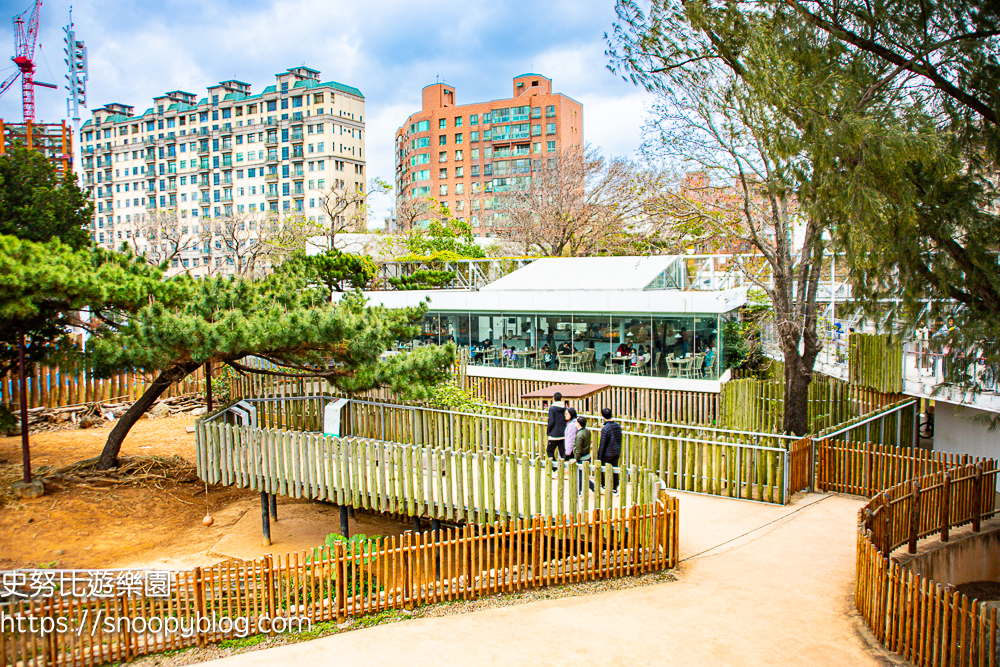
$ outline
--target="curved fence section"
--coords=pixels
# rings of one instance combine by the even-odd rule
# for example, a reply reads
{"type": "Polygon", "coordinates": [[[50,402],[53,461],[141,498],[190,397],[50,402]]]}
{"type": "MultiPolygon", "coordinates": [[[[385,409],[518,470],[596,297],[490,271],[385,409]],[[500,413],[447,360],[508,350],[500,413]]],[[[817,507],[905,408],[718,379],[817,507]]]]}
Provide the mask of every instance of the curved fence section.
{"type": "Polygon", "coordinates": [[[0,667],[39,665],[90,666],[256,634],[310,631],[315,623],[445,601],[473,599],[483,595],[638,574],[676,566],[678,501],[662,492],[638,505],[551,518],[535,517],[393,537],[243,561],[231,560],[209,567],[171,573],[166,589],[151,597],[140,586],[134,594],[108,598],[64,592],[54,597],[39,599],[27,597],[0,604],[0,610],[10,618],[61,619],[77,632],[31,632],[27,623],[0,634],[0,667]],[[106,622],[127,617],[128,623],[106,622]]]}
{"type": "Polygon", "coordinates": [[[997,663],[997,610],[944,585],[907,570],[891,555],[894,550],[906,544],[910,553],[916,553],[918,539],[935,535],[947,543],[951,529],[968,525],[977,533],[983,520],[996,516],[997,461],[981,460],[955,465],[950,456],[917,456],[906,462],[897,452],[880,452],[869,446],[857,448],[858,470],[876,468],[875,480],[855,481],[848,492],[864,493],[880,480],[889,480],[914,473],[918,474],[876,493],[859,513],[855,604],[862,618],[881,643],[921,667],[933,665],[974,665],[994,667],[997,663]]]}
{"type": "Polygon", "coordinates": [[[363,509],[444,520],[483,523],[537,515],[548,517],[598,510],[606,511],[644,503],[657,496],[662,485],[655,473],[633,466],[614,469],[608,464],[555,461],[536,456],[521,456],[398,443],[350,437],[336,438],[320,434],[200,422],[197,428],[197,471],[202,480],[292,497],[324,500],[363,509]]]}

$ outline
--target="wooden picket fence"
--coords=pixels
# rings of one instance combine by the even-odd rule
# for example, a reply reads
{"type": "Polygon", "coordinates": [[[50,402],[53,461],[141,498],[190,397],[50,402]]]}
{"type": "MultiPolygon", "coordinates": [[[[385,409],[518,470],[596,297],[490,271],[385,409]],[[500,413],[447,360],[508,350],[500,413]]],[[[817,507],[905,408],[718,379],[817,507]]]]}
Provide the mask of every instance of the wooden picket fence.
{"type": "Polygon", "coordinates": [[[63,596],[13,601],[0,606],[4,614],[67,619],[71,628],[83,627],[86,631],[39,634],[8,632],[0,633],[0,667],[39,665],[85,667],[244,636],[291,629],[305,631],[320,623],[384,611],[563,584],[642,574],[674,567],[678,559],[678,500],[662,492],[642,505],[549,518],[535,517],[387,537],[373,542],[322,548],[247,561],[231,560],[209,567],[175,573],[167,598],[145,596],[105,598],[63,596]],[[184,627],[196,627],[199,619],[215,619],[215,624],[185,636],[149,629],[156,619],[171,618],[184,627]],[[92,619],[129,616],[132,625],[112,631],[92,619]],[[228,624],[220,619],[247,619],[245,628],[228,624]]]}
{"type": "MultiPolygon", "coordinates": [[[[855,605],[867,625],[886,648],[900,654],[920,667],[935,665],[996,667],[997,661],[997,615],[995,609],[937,582],[908,570],[891,557],[893,550],[905,544],[915,554],[919,538],[937,535],[946,543],[952,528],[971,524],[973,532],[979,532],[982,520],[996,516],[997,461],[988,459],[936,471],[898,483],[879,492],[859,512],[855,605]]],[[[943,466],[947,461],[913,461],[912,466],[943,466]]]]}
{"type": "MultiPolygon", "coordinates": [[[[706,425],[714,425],[718,419],[719,393],[610,386],[595,396],[574,401],[574,407],[585,412],[599,414],[602,407],[609,407],[617,418],[635,420],[652,420],[675,423],[706,425]]],[[[525,402],[519,397],[526,393],[552,386],[552,382],[506,378],[494,378],[466,376],[465,388],[484,402],[505,406],[522,406],[525,402]]],[[[378,400],[393,400],[390,395],[378,400]]]]}
{"type": "MultiPolygon", "coordinates": [[[[134,401],[146,390],[153,379],[150,375],[132,371],[113,375],[107,378],[97,377],[89,366],[84,366],[66,369],[55,366],[36,365],[27,376],[28,408],[55,408],[94,402],[134,401]]],[[[0,377],[0,404],[13,412],[20,406],[20,392],[17,372],[13,372],[0,377]]],[[[179,382],[171,385],[163,395],[164,398],[203,391],[204,369],[200,368],[179,382]]]]}
{"type": "MultiPolygon", "coordinates": [[[[818,462],[816,474],[816,487],[821,491],[846,493],[870,498],[885,490],[913,479],[976,463],[976,459],[966,454],[956,454],[918,449],[912,447],[885,445],[873,442],[842,441],[823,438],[818,440],[816,446],[818,462]]],[[[987,469],[996,463],[990,460],[982,460],[987,469]]]]}
{"type": "Polygon", "coordinates": [[[621,466],[619,494],[615,494],[611,483],[596,483],[613,475],[610,464],[552,461],[538,455],[532,456],[456,449],[350,437],[340,438],[313,433],[230,425],[209,419],[197,422],[196,467],[199,477],[209,483],[231,485],[289,497],[321,500],[378,512],[484,524],[521,517],[541,516],[547,517],[618,508],[644,503],[657,496],[662,484],[655,474],[635,466],[621,466]],[[595,482],[596,492],[587,491],[588,482],[595,482]]]}

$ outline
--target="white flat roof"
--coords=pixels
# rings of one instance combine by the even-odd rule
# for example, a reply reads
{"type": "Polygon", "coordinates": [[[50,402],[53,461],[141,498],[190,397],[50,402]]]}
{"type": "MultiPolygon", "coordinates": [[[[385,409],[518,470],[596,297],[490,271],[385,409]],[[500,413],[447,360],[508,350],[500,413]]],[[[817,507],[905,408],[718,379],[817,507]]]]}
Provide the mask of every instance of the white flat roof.
{"type": "Polygon", "coordinates": [[[651,313],[662,314],[725,313],[744,305],[746,301],[746,289],[711,291],[579,289],[571,290],[494,290],[483,289],[479,291],[460,290],[371,291],[364,293],[371,305],[380,305],[390,308],[413,307],[430,298],[430,309],[437,311],[548,312],[605,313],[651,313]]]}
{"type": "Polygon", "coordinates": [[[619,257],[593,257],[547,258],[539,259],[482,288],[481,291],[547,291],[642,290],[676,261],[677,256],[623,256],[619,257]]]}

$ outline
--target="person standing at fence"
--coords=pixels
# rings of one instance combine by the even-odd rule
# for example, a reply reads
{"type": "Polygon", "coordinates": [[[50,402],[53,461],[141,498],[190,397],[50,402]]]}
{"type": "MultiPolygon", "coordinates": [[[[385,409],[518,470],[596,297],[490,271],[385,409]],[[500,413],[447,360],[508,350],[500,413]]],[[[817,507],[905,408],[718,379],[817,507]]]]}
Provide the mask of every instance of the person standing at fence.
{"type": "Polygon", "coordinates": [[[587,419],[584,415],[577,418],[578,429],[575,435],[573,450],[573,456],[578,467],[578,495],[582,494],[584,488],[583,483],[583,470],[588,465],[591,460],[591,433],[587,426],[587,419]]]}
{"type": "Polygon", "coordinates": [[[553,459],[553,471],[557,470],[555,463],[557,457],[562,455],[565,437],[565,430],[566,424],[565,411],[566,407],[562,401],[562,396],[561,392],[555,392],[553,398],[553,402],[548,411],[547,418],[547,437],[548,441],[546,453],[547,457],[553,459]]]}
{"type": "MultiPolygon", "coordinates": [[[[605,407],[600,411],[605,421],[601,431],[598,455],[598,460],[603,464],[609,464],[613,467],[618,467],[621,454],[622,436],[622,428],[613,418],[611,408],[605,407]]],[[[613,492],[618,494],[620,472],[613,472],[613,492]]],[[[599,480],[600,486],[604,487],[604,471],[602,470],[599,480]]]]}
{"type": "Polygon", "coordinates": [[[564,433],[564,439],[563,458],[570,461],[573,457],[575,438],[579,426],[576,420],[578,415],[576,410],[571,407],[567,407],[565,411],[566,426],[564,433]]]}

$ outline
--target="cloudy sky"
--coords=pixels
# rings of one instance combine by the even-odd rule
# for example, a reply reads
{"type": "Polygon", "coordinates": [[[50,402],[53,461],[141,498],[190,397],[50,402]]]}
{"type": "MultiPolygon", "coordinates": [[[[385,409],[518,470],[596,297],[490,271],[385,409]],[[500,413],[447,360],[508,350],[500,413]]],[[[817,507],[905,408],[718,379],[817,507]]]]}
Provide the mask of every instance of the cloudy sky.
{"type": "MultiPolygon", "coordinates": [[[[475,2],[373,0],[345,2],[316,0],[131,2],[119,0],[75,0],[72,11],[78,37],[87,43],[89,59],[88,106],[94,108],[113,101],[133,105],[139,114],[151,105],[153,96],[177,88],[205,96],[207,86],[232,77],[250,83],[255,93],[274,82],[274,74],[301,63],[321,71],[323,81],[334,80],[360,88],[366,97],[367,161],[369,174],[393,182],[392,144],[394,133],[408,115],[420,110],[420,88],[439,79],[455,86],[458,104],[510,97],[512,77],[529,71],[553,78],[554,89],[584,103],[585,139],[608,155],[633,155],[640,143],[640,129],[650,97],[607,70],[603,36],[614,20],[614,0],[530,2],[512,0],[475,2]]],[[[42,8],[36,79],[64,85],[62,27],[68,23],[70,0],[46,0],[42,8]]],[[[10,17],[32,7],[32,0],[0,0],[0,42],[5,63],[15,48],[10,17]]],[[[36,88],[37,119],[45,123],[66,117],[65,91],[36,88]]],[[[21,121],[20,87],[18,83],[0,98],[0,118],[21,121]]],[[[380,221],[391,201],[374,202],[380,221]]],[[[14,71],[12,63],[0,71],[3,80],[14,71]]]]}

